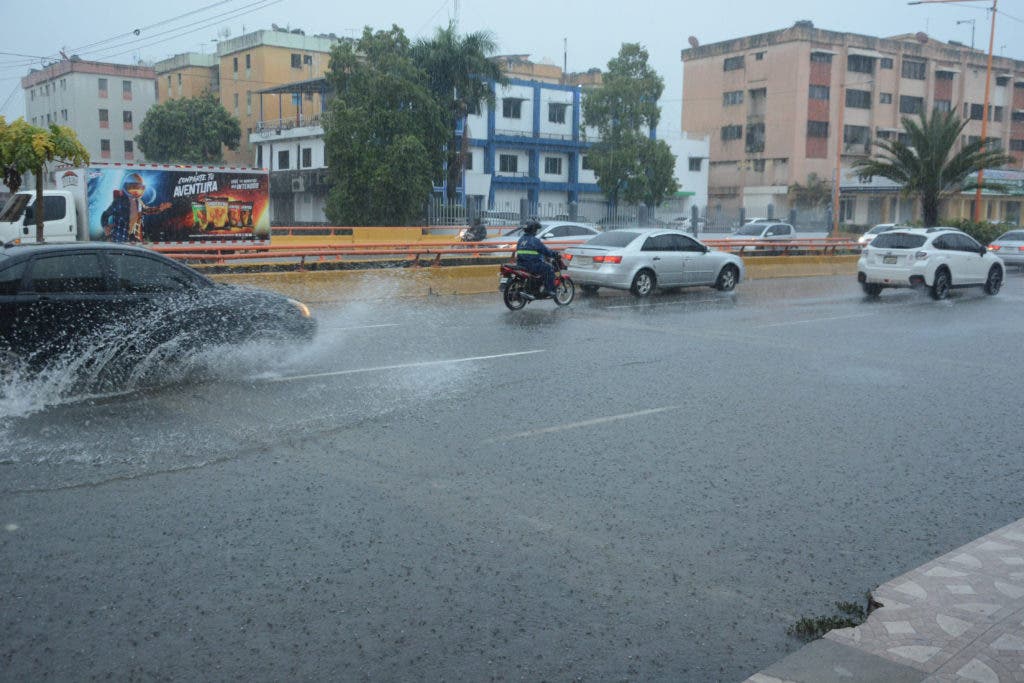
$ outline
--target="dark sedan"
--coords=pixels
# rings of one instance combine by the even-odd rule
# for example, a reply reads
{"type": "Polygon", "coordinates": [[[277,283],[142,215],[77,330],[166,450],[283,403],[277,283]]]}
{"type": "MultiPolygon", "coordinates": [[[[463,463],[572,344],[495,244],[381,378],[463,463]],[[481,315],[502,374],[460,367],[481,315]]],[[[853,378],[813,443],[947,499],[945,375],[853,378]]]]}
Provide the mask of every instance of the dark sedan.
{"type": "Polygon", "coordinates": [[[82,242],[76,243],[11,246],[0,249],[0,363],[26,362],[35,367],[57,355],[130,359],[151,354],[154,350],[172,343],[178,354],[209,345],[261,339],[311,340],[317,326],[306,305],[272,292],[217,283],[190,268],[150,250],[118,244],[82,242]]]}

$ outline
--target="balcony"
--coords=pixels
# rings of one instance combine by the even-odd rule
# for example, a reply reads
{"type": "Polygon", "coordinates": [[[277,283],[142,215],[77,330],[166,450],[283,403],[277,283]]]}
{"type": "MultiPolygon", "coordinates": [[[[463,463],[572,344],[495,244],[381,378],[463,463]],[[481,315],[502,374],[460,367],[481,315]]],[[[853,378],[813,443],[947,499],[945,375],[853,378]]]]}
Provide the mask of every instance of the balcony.
{"type": "Polygon", "coordinates": [[[320,127],[322,124],[322,113],[315,114],[301,114],[287,118],[264,120],[257,122],[254,133],[278,133],[284,130],[290,130],[295,128],[310,127],[320,127]]]}

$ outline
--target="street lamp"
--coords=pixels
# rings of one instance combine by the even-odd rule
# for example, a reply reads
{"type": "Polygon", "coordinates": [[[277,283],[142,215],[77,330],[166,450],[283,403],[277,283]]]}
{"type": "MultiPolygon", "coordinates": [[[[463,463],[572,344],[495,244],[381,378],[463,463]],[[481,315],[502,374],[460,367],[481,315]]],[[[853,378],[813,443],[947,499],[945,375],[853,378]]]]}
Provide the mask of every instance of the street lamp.
{"type": "MultiPolygon", "coordinates": [[[[993,58],[995,24],[998,0],[992,0],[991,14],[992,12],[989,48],[987,62],[985,88],[981,134],[982,151],[987,144],[987,125],[990,114],[989,109],[992,64],[993,58]]],[[[980,219],[981,196],[984,176],[984,169],[979,169],[972,220],[977,223],[980,219]]],[[[968,0],[914,0],[908,5],[963,2],[968,0]]]]}

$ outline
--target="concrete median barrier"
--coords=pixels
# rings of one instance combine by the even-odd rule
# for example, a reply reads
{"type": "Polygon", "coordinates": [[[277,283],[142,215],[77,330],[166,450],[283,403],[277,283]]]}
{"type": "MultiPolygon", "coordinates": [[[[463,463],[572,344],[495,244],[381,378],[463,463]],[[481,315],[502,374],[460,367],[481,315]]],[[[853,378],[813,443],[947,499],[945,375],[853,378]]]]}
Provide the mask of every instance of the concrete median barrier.
{"type": "MultiPolygon", "coordinates": [[[[213,275],[213,279],[223,282],[263,287],[309,303],[326,303],[351,300],[375,300],[391,298],[410,298],[439,295],[480,294],[498,291],[498,266],[484,265],[300,272],[229,273],[213,275]]],[[[813,256],[749,257],[745,259],[748,279],[852,275],[856,273],[857,255],[831,257],[813,256]]]]}

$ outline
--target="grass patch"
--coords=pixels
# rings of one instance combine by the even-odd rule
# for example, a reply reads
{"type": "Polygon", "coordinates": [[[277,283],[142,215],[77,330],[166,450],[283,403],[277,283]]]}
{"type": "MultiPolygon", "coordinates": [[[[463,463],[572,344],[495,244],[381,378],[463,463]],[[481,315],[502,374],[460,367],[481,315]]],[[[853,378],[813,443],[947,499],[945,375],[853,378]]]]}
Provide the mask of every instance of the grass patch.
{"type": "Polygon", "coordinates": [[[851,602],[835,602],[836,613],[832,615],[826,615],[814,617],[803,617],[794,624],[787,628],[787,634],[807,642],[813,641],[825,635],[828,631],[839,628],[856,627],[863,623],[872,609],[878,605],[868,592],[867,597],[868,609],[851,602]]]}

